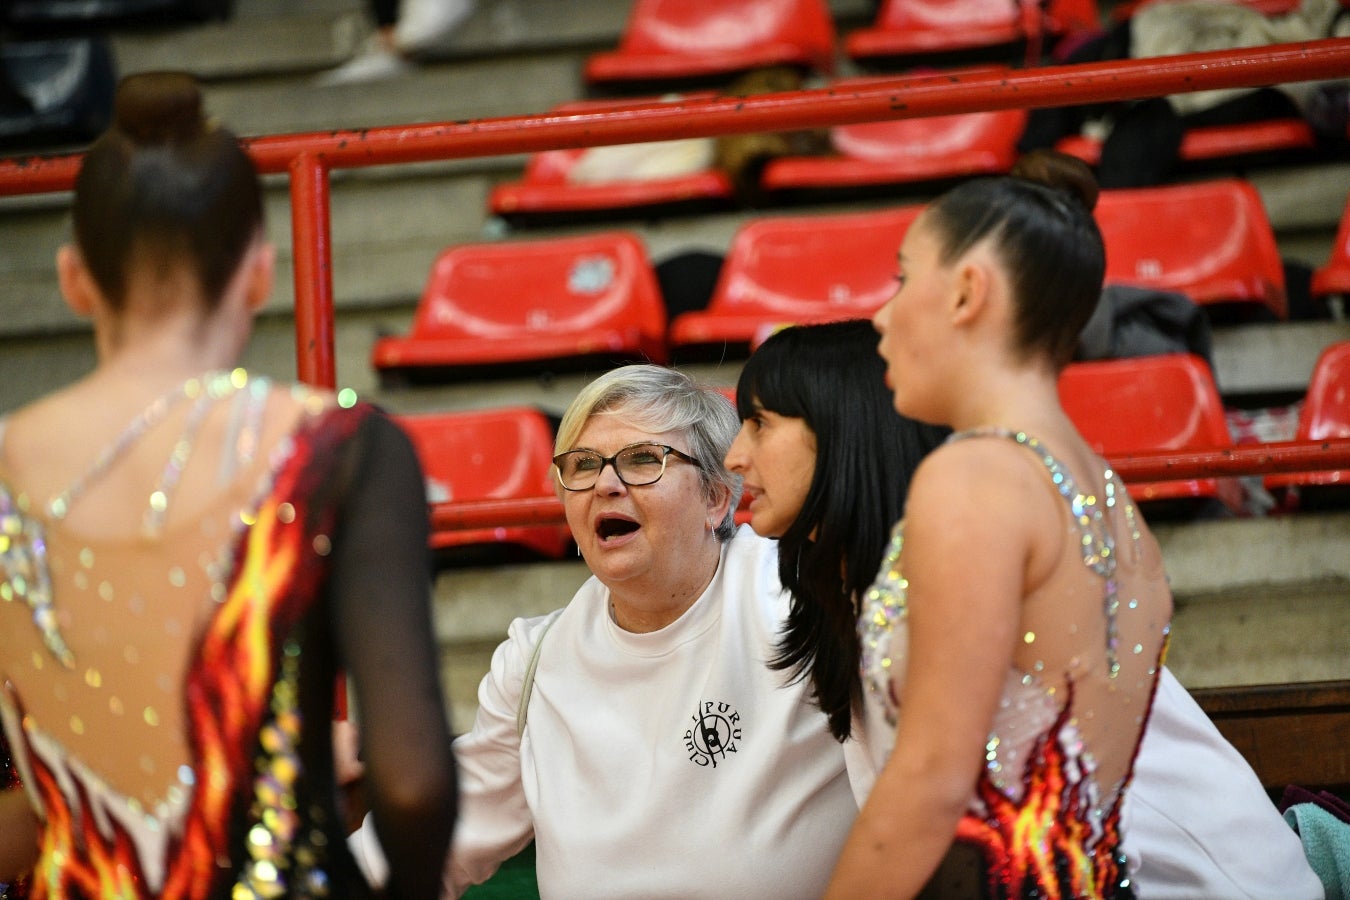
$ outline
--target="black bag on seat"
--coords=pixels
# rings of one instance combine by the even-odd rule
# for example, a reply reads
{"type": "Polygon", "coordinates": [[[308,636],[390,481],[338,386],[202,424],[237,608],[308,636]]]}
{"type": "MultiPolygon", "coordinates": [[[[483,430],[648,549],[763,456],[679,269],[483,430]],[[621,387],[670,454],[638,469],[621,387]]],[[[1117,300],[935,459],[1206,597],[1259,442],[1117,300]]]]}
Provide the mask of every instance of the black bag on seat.
{"type": "Polygon", "coordinates": [[[1100,301],[1093,315],[1082,331],[1075,359],[1084,360],[1123,358],[1180,352],[1198,355],[1213,369],[1211,328],[1203,310],[1187,297],[1179,293],[1110,283],[1104,287],[1100,301]]]}
{"type": "Polygon", "coordinates": [[[86,143],[106,128],[110,121],[116,78],[111,53],[106,41],[100,38],[76,38],[11,42],[0,45],[0,147],[7,150],[67,143],[86,143]]]}

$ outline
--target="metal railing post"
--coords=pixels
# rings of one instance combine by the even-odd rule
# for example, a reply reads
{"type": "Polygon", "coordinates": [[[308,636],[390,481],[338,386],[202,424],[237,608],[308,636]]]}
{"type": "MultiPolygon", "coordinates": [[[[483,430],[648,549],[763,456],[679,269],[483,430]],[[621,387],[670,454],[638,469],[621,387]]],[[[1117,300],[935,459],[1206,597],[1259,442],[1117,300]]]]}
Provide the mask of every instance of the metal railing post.
{"type": "Polygon", "coordinates": [[[319,387],[332,388],[336,386],[335,346],[329,172],[321,158],[312,154],[299,154],[289,164],[294,278],[294,311],[296,328],[297,376],[300,381],[319,387]]]}

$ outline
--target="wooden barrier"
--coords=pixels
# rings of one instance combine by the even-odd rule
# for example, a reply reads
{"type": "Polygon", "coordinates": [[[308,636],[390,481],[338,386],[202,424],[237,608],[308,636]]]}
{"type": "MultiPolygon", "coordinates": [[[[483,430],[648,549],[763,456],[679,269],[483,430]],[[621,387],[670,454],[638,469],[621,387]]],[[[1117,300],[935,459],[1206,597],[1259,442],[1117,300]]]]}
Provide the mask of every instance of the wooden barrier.
{"type": "Polygon", "coordinates": [[[1223,734],[1250,763],[1264,786],[1276,796],[1291,783],[1314,790],[1327,789],[1344,796],[1350,795],[1350,680],[1197,689],[1190,692],[1223,734]]]}

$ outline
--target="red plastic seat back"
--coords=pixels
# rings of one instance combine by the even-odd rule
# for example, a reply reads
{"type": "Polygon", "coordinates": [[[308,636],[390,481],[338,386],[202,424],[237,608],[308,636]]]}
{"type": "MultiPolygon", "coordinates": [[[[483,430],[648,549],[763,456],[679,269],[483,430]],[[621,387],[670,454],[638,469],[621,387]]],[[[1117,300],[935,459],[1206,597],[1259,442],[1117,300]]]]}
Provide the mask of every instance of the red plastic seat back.
{"type": "Polygon", "coordinates": [[[537,334],[554,337],[620,326],[634,326],[659,342],[665,326],[665,313],[655,278],[638,237],[622,231],[537,241],[466,245],[448,249],[436,260],[414,320],[414,338],[471,339],[496,342],[526,340],[537,334]]]}
{"type": "MultiPolygon", "coordinates": [[[[887,0],[876,21],[877,26],[891,28],[932,27],[957,29],[1008,26],[1021,29],[1022,16],[1016,0],[887,0]]],[[[1045,9],[1047,31],[1058,33],[1079,29],[1100,29],[1101,17],[1095,0],[1050,0],[1045,9]]]]}
{"type": "Polygon", "coordinates": [[[1324,350],[1315,366],[1301,413],[1297,435],[1298,439],[1313,440],[1350,437],[1350,341],[1343,341],[1332,345],[1324,350]]]}
{"type": "Polygon", "coordinates": [[[1333,245],[1330,258],[1325,266],[1318,269],[1313,276],[1311,291],[1316,296],[1323,296],[1335,294],[1350,294],[1350,200],[1348,200],[1333,245]]]}
{"type": "MultiPolygon", "coordinates": [[[[1075,363],[1063,369],[1058,385],[1061,403],[1075,425],[1094,450],[1107,458],[1151,451],[1212,450],[1232,446],[1221,399],[1208,366],[1200,357],[1188,354],[1169,354],[1143,357],[1075,363]]],[[[1241,506],[1241,490],[1233,479],[1193,479],[1182,482],[1131,484],[1131,493],[1139,501],[1182,497],[1217,497],[1236,511],[1241,506]]]]}
{"type": "Polygon", "coordinates": [[[828,72],[833,68],[835,33],[831,14],[823,0],[635,0],[617,52],[592,56],[585,73],[590,81],[693,77],[776,64],[803,64],[828,72]]]}
{"type": "Polygon", "coordinates": [[[1062,34],[1078,31],[1096,31],[1102,29],[1102,15],[1096,0],[1050,0],[1046,11],[1048,31],[1055,34],[1062,34]]]}
{"type": "Polygon", "coordinates": [[[957,33],[963,30],[998,28],[1016,29],[1019,22],[1019,14],[1015,0],[885,0],[875,22],[876,27],[894,31],[919,30],[948,30],[957,33]]]}
{"type": "Polygon", "coordinates": [[[821,216],[766,218],[749,223],[736,234],[709,307],[727,313],[763,313],[789,321],[800,318],[869,316],[896,292],[896,253],[906,231],[922,209],[915,206],[875,212],[821,216]]]}
{"type": "MultiPolygon", "coordinates": [[[[1350,437],[1350,341],[1342,341],[1325,348],[1314,367],[1300,413],[1295,438],[1299,440],[1318,440],[1350,437]]],[[[1291,487],[1316,489],[1322,486],[1335,486],[1339,490],[1350,486],[1350,470],[1326,470],[1313,472],[1279,473],[1266,476],[1264,485],[1271,490],[1291,487]]],[[[1299,501],[1295,495],[1286,499],[1285,508],[1290,509],[1299,507],[1299,501]]]]}
{"type": "Polygon", "coordinates": [[[1065,368],[1059,379],[1059,391],[1062,404],[1085,438],[1097,452],[1108,456],[1158,450],[1216,449],[1232,445],[1218,391],[1208,367],[1200,357],[1188,354],[1168,354],[1133,358],[1074,363],[1065,368]]]}
{"type": "Polygon", "coordinates": [[[670,344],[677,348],[724,343],[754,345],[780,326],[870,317],[896,291],[897,253],[903,235],[923,207],[913,206],[881,211],[823,216],[764,218],[743,226],[735,235],[707,309],[680,314],[671,325],[670,344]]]}
{"type": "MultiPolygon", "coordinates": [[[[1026,127],[1027,110],[1017,109],[881,121],[831,127],[830,138],[837,155],[785,157],[772,160],[763,171],[762,184],[768,190],[854,188],[884,184],[911,183],[1008,172],[1017,156],[1017,143],[1026,127]]],[[[830,88],[839,95],[886,80],[873,77],[838,79],[830,88]]]]}
{"type": "Polygon", "coordinates": [[[776,41],[809,42],[818,34],[822,11],[828,21],[828,13],[821,4],[804,0],[635,0],[621,44],[627,52],[692,54],[739,50],[776,41]]]}
{"type": "MultiPolygon", "coordinates": [[[[489,410],[403,415],[394,418],[411,439],[425,474],[429,502],[549,498],[555,496],[551,467],[553,432],[547,416],[532,408],[514,407],[489,410]]],[[[548,556],[560,557],[570,536],[564,526],[538,526],[437,532],[432,535],[432,547],[441,548],[472,544],[509,543],[528,547],[548,556]]]]}
{"type": "Polygon", "coordinates": [[[853,32],[846,41],[847,52],[853,57],[945,53],[992,47],[1028,39],[1034,41],[1044,34],[1060,35],[1073,31],[1099,29],[1100,17],[1095,0],[1052,0],[1044,10],[1036,0],[885,0],[872,27],[853,32]]]}
{"type": "Polygon", "coordinates": [[[1026,110],[1017,109],[886,121],[840,126],[830,130],[831,144],[839,153],[850,158],[887,163],[899,158],[944,158],[979,150],[987,153],[991,161],[989,171],[1007,171],[1016,157],[1016,144],[1024,129],[1027,117],[1026,110]]]}
{"type": "Polygon", "coordinates": [[[1190,184],[1102,192],[1095,212],[1106,246],[1106,281],[1181,292],[1197,303],[1251,302],[1264,304],[1279,318],[1288,317],[1283,266],[1269,221],[1258,193],[1249,183],[1235,178],[1190,184]]]}
{"type": "Polygon", "coordinates": [[[1014,3],[997,0],[885,0],[873,26],[855,31],[848,36],[845,43],[847,53],[854,58],[938,54],[1011,44],[1023,36],[1020,14],[1014,3]]]}

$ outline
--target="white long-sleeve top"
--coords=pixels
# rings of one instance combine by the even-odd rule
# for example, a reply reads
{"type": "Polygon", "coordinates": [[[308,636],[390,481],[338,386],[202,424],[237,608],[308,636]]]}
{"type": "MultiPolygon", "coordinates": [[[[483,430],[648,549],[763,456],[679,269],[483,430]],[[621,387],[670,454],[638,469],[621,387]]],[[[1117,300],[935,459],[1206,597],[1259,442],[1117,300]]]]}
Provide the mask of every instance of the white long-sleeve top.
{"type": "MultiPolygon", "coordinates": [[[[1121,821],[1122,846],[1129,860],[1136,893],[1142,900],[1323,900],[1323,886],[1306,859],[1299,836],[1287,825],[1246,760],[1231,745],[1171,672],[1164,666],[1124,804],[1121,821]]],[[[845,744],[848,771],[860,806],[874,784],[881,756],[855,716],[852,739],[845,744]]],[[[882,736],[882,744],[889,746],[889,736],[882,736]]]]}
{"type": "Polygon", "coordinates": [[[811,702],[808,684],[767,668],[788,607],[777,577],[776,545],[743,527],[724,547],[716,575],[702,597],[676,622],[652,634],[632,634],[617,627],[609,614],[609,591],[592,577],[565,608],[545,617],[515,620],[481,684],[475,726],[455,742],[461,789],[460,812],[447,879],[448,893],[488,879],[501,862],[535,839],[538,882],[543,898],[804,898],[820,896],[857,811],[845,770],[843,750],[828,732],[826,719],[811,702]],[[516,733],[523,677],[534,647],[546,627],[523,734],[516,733]]]}
{"type": "Polygon", "coordinates": [[[1131,861],[1140,900],[1212,900],[1216,898],[1251,898],[1255,900],[1322,900],[1324,888],[1304,855],[1301,841],[1276,809],[1248,763],[1223,736],[1171,672],[1164,667],[1124,804],[1121,826],[1124,850],[1131,861]]]}

